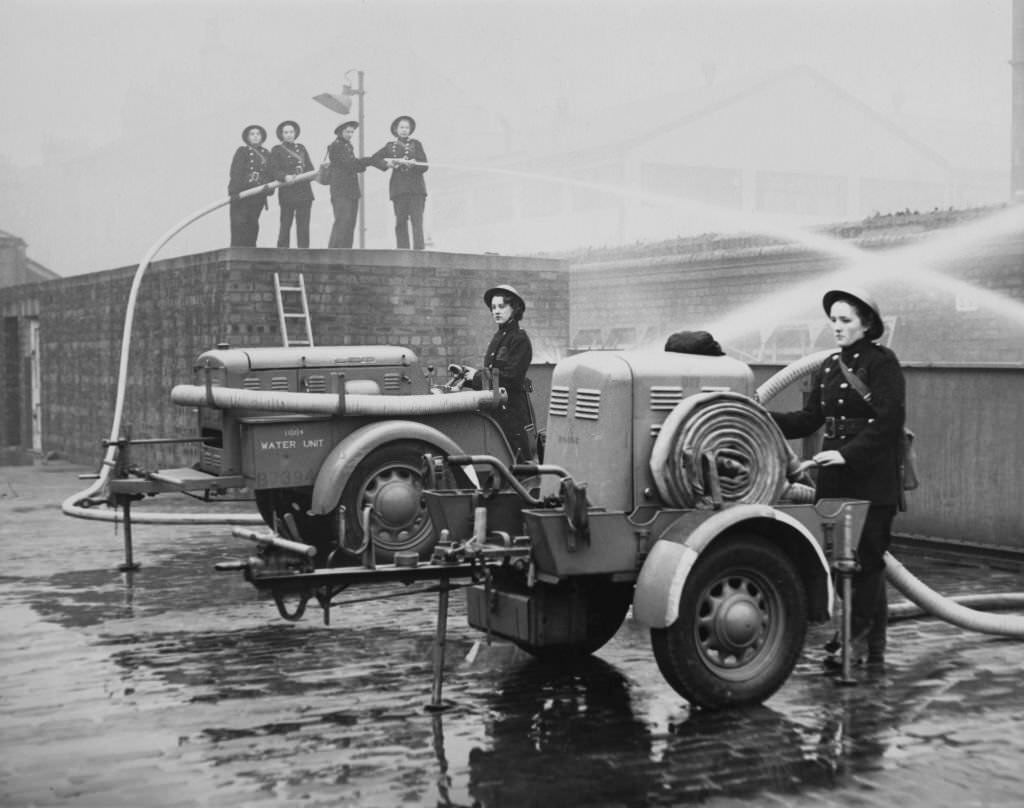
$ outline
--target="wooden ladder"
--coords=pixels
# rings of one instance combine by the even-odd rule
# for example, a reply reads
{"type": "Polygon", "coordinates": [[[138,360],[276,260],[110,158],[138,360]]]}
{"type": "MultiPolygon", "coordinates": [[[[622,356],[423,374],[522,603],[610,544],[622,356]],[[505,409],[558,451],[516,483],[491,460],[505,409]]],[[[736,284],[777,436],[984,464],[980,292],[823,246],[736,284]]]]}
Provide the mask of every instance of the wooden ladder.
{"type": "Polygon", "coordinates": [[[275,294],[282,338],[284,346],[314,346],[312,329],[304,278],[300,272],[297,277],[296,285],[283,285],[279,273],[275,272],[274,277],[275,294]],[[300,327],[304,330],[304,334],[295,335],[295,329],[288,324],[294,321],[300,321],[300,327]],[[288,297],[289,307],[286,307],[286,294],[288,297]]]}

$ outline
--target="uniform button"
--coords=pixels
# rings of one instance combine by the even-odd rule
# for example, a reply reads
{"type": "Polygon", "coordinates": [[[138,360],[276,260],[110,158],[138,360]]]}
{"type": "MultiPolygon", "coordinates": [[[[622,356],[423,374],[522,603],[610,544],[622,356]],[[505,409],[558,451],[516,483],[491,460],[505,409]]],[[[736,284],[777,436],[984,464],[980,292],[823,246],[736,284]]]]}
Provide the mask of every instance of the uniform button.
{"type": "Polygon", "coordinates": [[[844,399],[838,399],[838,401],[837,403],[841,405],[844,404],[844,399]]]}
{"type": "Polygon", "coordinates": [[[841,383],[840,388],[842,389],[846,389],[848,386],[848,384],[844,382],[845,383],[841,383]]]}

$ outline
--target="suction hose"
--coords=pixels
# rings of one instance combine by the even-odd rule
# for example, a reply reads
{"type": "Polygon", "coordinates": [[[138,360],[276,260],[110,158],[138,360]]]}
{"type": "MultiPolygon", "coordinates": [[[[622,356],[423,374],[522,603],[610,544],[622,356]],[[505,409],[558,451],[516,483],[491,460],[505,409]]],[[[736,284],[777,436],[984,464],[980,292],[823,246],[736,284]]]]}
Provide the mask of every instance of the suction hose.
{"type": "MultiPolygon", "coordinates": [[[[900,562],[887,552],[884,557],[887,579],[909,600],[925,611],[940,619],[962,628],[987,634],[1024,638],[1024,617],[1017,615],[993,615],[969,608],[956,600],[938,594],[910,573],[900,562]]],[[[809,355],[779,371],[758,388],[755,395],[758,401],[765,404],[787,386],[817,368],[833,351],[825,351],[809,355]]],[[[972,601],[974,605],[1002,608],[1024,607],[1024,594],[1009,593],[1004,595],[979,596],[972,601]]],[[[814,489],[804,485],[793,485],[786,492],[786,497],[801,502],[814,502],[814,489]]],[[[889,606],[890,615],[899,611],[893,606],[889,606]]]]}
{"type": "Polygon", "coordinates": [[[501,397],[493,391],[462,391],[439,395],[434,394],[400,396],[388,395],[309,393],[256,390],[193,385],[176,385],[171,392],[171,402],[186,406],[210,406],[222,409],[258,409],[262,411],[296,413],[318,415],[338,415],[384,417],[402,417],[475,411],[483,407],[495,408],[501,404],[501,397]]]}
{"type": "MultiPolygon", "coordinates": [[[[962,628],[982,633],[1020,638],[1024,638],[1024,617],[1017,615],[994,615],[968,608],[962,603],[938,594],[914,576],[897,560],[889,553],[885,553],[884,558],[888,580],[909,600],[925,611],[940,619],[962,628]]],[[[1011,593],[1004,595],[984,596],[975,600],[978,605],[1002,608],[1024,607],[1024,595],[1011,593]]]]}
{"type": "MultiPolygon", "coordinates": [[[[114,413],[108,444],[97,479],[87,488],[68,497],[62,504],[61,509],[67,515],[86,519],[117,522],[121,520],[117,510],[98,510],[89,507],[99,496],[107,485],[116,462],[118,448],[116,443],[121,437],[121,428],[126,390],[131,339],[138,294],[142,279],[152,260],[168,241],[192,223],[214,211],[229,204],[234,199],[241,199],[264,194],[281,186],[312,181],[319,172],[315,170],[295,176],[289,183],[275,181],[241,192],[205,206],[185,218],[165,233],[147,252],[136,270],[129,293],[123,327],[114,413]]],[[[241,513],[223,514],[148,513],[141,512],[132,516],[132,522],[162,524],[262,524],[262,519],[256,514],[241,513]]]]}

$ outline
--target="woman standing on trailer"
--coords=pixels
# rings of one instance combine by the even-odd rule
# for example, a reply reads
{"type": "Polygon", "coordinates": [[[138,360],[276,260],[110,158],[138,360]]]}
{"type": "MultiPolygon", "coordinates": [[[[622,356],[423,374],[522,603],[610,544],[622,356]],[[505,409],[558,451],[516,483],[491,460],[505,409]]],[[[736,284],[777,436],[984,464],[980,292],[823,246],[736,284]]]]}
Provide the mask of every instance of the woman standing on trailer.
{"type": "Polygon", "coordinates": [[[272,180],[270,169],[270,154],[263,146],[267,136],[266,130],[261,125],[248,125],[242,132],[243,145],[236,150],[230,168],[228,192],[231,197],[230,210],[231,246],[256,246],[259,229],[259,217],[273,191],[239,200],[236,195],[248,189],[264,185],[272,180]]]}
{"type": "MultiPolygon", "coordinates": [[[[310,181],[282,186],[279,191],[280,225],[277,247],[289,247],[291,227],[294,219],[296,229],[296,239],[298,248],[308,248],[310,241],[310,222],[311,208],[314,197],[310,181]]],[[[296,122],[289,120],[279,124],[276,130],[277,137],[281,142],[271,150],[272,174],[275,180],[288,182],[296,175],[312,171],[314,167],[306,148],[296,140],[301,130],[296,122]]]]}
{"type": "MultiPolygon", "coordinates": [[[[807,437],[825,426],[821,450],[812,457],[818,468],[816,497],[865,499],[871,502],[857,552],[860,568],[853,576],[853,600],[851,612],[852,657],[856,662],[883,663],[886,644],[887,605],[883,556],[890,546],[892,523],[901,500],[900,447],[905,417],[905,383],[899,361],[893,351],[876,343],[885,330],[877,302],[859,290],[828,290],[822,304],[831,323],[839,351],[826,359],[813,377],[812,390],[802,411],[771,414],[787,438],[807,437]]],[[[836,640],[827,644],[826,667],[838,667],[836,640]]]]}
{"type": "MultiPolygon", "coordinates": [[[[526,307],[523,299],[512,286],[504,284],[489,288],[482,297],[498,327],[487,348],[483,366],[498,373],[498,384],[507,390],[507,403],[498,410],[496,418],[512,448],[515,462],[527,462],[535,458],[530,439],[535,430],[532,408],[529,397],[532,386],[526,374],[532,361],[532,344],[528,335],[519,325],[526,307]]],[[[478,390],[483,387],[480,373],[456,365],[448,367],[450,371],[461,372],[469,370],[469,386],[478,390]]]]}

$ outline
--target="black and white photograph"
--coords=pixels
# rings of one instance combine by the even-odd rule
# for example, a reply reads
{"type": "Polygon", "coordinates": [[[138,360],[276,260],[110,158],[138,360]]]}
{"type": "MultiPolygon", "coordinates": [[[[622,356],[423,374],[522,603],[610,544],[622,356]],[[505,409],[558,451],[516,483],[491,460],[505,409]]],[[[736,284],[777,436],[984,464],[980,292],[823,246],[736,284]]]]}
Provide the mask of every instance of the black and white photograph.
{"type": "Polygon", "coordinates": [[[61,807],[601,808],[785,806],[789,808],[1012,808],[1024,800],[1024,55],[1024,0],[2,0],[0,39],[0,806],[61,807]]]}

